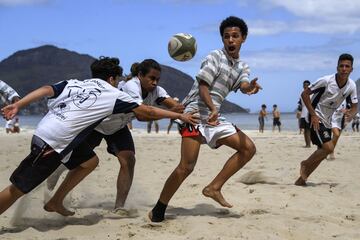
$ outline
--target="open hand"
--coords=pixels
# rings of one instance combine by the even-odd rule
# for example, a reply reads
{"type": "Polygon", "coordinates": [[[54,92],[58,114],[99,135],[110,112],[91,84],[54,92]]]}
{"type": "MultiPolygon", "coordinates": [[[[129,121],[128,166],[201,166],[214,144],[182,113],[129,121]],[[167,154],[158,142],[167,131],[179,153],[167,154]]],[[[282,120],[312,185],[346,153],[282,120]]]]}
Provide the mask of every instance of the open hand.
{"type": "Polygon", "coordinates": [[[314,130],[316,131],[320,130],[319,129],[320,118],[316,115],[311,115],[311,126],[313,126],[314,130]]]}
{"type": "Polygon", "coordinates": [[[249,95],[255,94],[261,89],[263,88],[257,83],[258,78],[254,78],[254,79],[250,81],[250,90],[246,93],[249,95]]]}
{"type": "Polygon", "coordinates": [[[210,114],[208,118],[207,123],[208,125],[215,126],[219,124],[218,121],[219,111],[218,113],[217,109],[214,109],[210,114]]]}
{"type": "Polygon", "coordinates": [[[186,113],[180,114],[182,115],[178,118],[182,121],[186,123],[188,123],[194,125],[198,124],[199,122],[200,117],[197,115],[194,114],[197,112],[193,112],[191,113],[186,113]]]}
{"type": "Polygon", "coordinates": [[[5,107],[1,109],[1,112],[3,116],[6,120],[10,120],[11,119],[18,113],[19,109],[16,105],[17,104],[9,104],[11,105],[5,106],[5,107]]]}

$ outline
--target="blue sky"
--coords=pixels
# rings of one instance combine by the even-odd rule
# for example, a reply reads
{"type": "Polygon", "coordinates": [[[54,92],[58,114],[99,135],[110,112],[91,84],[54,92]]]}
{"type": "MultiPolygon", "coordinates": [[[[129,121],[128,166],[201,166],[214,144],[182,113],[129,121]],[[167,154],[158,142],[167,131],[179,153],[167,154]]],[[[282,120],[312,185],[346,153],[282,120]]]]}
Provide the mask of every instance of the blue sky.
{"type": "Polygon", "coordinates": [[[223,47],[218,30],[219,22],[230,15],[240,16],[248,23],[249,33],[246,43],[242,46],[241,58],[250,64],[253,77],[257,77],[264,90],[253,96],[233,93],[227,99],[253,111],[257,112],[262,102],[269,106],[276,103],[282,111],[291,111],[295,109],[297,100],[301,91],[302,81],[306,79],[313,81],[322,76],[334,73],[336,69],[337,57],[344,52],[350,52],[355,58],[354,70],[351,76],[354,80],[360,78],[360,13],[360,1],[352,0],[223,0],[110,0],[0,0],[0,61],[17,51],[49,44],[98,57],[102,55],[119,57],[126,73],[132,63],[147,58],[154,58],[159,62],[179,69],[193,76],[197,73],[202,59],[212,50],[223,47]],[[191,33],[197,40],[198,50],[195,57],[187,62],[177,62],[168,57],[167,44],[172,35],[180,32],[191,33]]]}

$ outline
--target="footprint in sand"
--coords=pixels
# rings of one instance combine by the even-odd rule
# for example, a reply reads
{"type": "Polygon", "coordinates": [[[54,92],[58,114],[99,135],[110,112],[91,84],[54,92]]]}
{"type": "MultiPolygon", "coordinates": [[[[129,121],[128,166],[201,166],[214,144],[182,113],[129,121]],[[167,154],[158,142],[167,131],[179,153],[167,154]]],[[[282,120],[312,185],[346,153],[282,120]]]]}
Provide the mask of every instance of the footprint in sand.
{"type": "Polygon", "coordinates": [[[250,210],[249,213],[251,215],[260,215],[266,214],[270,213],[266,210],[262,209],[252,209],[254,210],[250,210]]]}
{"type": "Polygon", "coordinates": [[[250,172],[246,173],[240,177],[237,181],[248,185],[255,184],[276,184],[276,182],[272,179],[268,177],[267,177],[260,171],[248,171],[250,172]]]}

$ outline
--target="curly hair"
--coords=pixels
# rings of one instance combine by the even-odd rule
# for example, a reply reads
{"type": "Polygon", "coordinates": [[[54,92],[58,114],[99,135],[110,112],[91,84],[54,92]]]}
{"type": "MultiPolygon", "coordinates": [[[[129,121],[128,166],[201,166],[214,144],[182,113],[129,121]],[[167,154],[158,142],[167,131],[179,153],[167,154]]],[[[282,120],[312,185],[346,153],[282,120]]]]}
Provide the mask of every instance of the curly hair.
{"type": "Polygon", "coordinates": [[[119,58],[107,57],[101,56],[100,58],[96,60],[91,64],[91,70],[93,79],[94,78],[99,78],[106,81],[111,77],[117,78],[116,77],[118,76],[122,76],[123,70],[121,66],[119,66],[120,62],[119,58]]]}
{"type": "Polygon", "coordinates": [[[234,16],[230,16],[228,17],[222,21],[219,28],[221,37],[223,37],[224,32],[225,28],[230,27],[239,27],[239,28],[241,32],[242,36],[247,36],[248,32],[248,28],[247,25],[243,19],[234,16]]]}

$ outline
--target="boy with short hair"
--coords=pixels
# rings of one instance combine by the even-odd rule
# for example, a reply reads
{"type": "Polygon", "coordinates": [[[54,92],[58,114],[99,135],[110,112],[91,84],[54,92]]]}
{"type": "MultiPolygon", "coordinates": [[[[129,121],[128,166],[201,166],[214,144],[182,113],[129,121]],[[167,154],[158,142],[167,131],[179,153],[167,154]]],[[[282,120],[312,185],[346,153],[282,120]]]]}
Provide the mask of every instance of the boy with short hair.
{"type": "Polygon", "coordinates": [[[351,101],[351,108],[344,111],[345,121],[349,122],[357,112],[357,108],[358,102],[355,82],[351,79],[349,77],[353,69],[353,57],[349,54],[343,54],[339,56],[337,67],[337,72],[338,73],[322,77],[305,89],[301,95],[305,105],[309,113],[311,130],[311,140],[318,148],[308,159],[301,162],[300,177],[296,180],[295,185],[306,186],[307,179],[310,175],[326,157],[329,154],[334,151],[334,144],[332,140],[332,129],[331,120],[333,114],[343,101],[347,98],[351,101]],[[312,98],[310,100],[310,94],[313,94],[312,98]]]}

